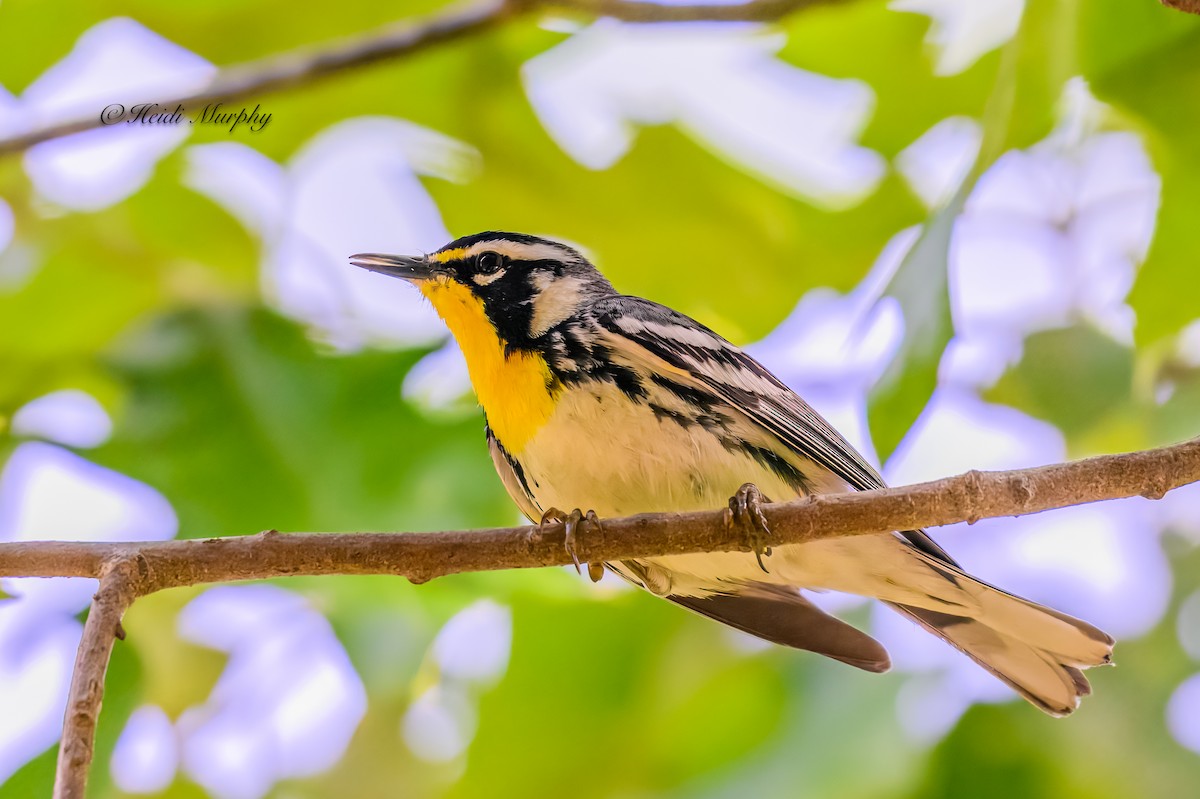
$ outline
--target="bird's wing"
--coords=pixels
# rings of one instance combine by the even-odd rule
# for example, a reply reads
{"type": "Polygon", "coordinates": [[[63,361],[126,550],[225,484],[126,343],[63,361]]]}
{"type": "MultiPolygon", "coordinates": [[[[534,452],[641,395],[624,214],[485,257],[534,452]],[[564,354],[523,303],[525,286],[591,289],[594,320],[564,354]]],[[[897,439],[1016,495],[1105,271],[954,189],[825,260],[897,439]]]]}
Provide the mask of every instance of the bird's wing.
{"type": "Polygon", "coordinates": [[[507,492],[523,514],[532,521],[536,522],[541,518],[542,510],[537,504],[527,484],[523,470],[519,463],[510,456],[491,431],[490,427],[485,427],[490,456],[497,472],[507,492]]]}
{"type": "MultiPolygon", "coordinates": [[[[662,305],[636,297],[620,296],[601,301],[592,311],[614,350],[649,371],[672,376],[736,409],[780,441],[786,447],[836,475],[854,490],[872,490],[886,485],[876,470],[815,410],[753,358],[698,322],[662,305]]],[[[907,531],[902,533],[913,546],[944,562],[955,563],[946,552],[922,531],[907,531]]]]}

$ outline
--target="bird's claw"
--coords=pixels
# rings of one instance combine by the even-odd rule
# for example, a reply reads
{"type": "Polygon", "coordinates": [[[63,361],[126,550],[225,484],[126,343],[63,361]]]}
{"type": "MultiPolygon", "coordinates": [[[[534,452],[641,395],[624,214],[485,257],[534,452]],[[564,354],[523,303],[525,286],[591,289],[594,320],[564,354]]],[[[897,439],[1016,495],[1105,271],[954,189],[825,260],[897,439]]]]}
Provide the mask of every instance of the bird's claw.
{"type": "MultiPolygon", "coordinates": [[[[577,573],[582,574],[582,564],[577,555],[576,546],[578,537],[577,533],[581,523],[586,523],[599,532],[603,530],[600,520],[594,510],[589,510],[585,513],[577,507],[567,515],[557,508],[551,507],[544,512],[538,526],[543,527],[549,524],[562,524],[564,528],[564,546],[573,561],[577,573]]],[[[598,581],[603,573],[603,565],[588,563],[588,573],[593,582],[598,581]]]]}
{"type": "Polygon", "coordinates": [[[763,556],[769,557],[772,553],[771,542],[774,538],[762,509],[762,504],[770,502],[753,483],[747,483],[742,485],[730,499],[725,514],[725,526],[731,530],[737,525],[746,536],[748,546],[755,555],[758,564],[764,573],[768,572],[763,562],[763,556]]]}

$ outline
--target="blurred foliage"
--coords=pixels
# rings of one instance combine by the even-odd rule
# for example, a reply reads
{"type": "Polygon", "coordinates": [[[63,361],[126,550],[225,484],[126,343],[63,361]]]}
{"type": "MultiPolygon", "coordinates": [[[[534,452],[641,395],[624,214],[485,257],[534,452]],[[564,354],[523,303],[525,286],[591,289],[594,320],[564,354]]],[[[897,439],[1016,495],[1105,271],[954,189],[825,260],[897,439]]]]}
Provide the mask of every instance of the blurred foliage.
{"type": "MultiPolygon", "coordinates": [[[[642,594],[592,589],[564,570],[465,575],[418,587],[386,577],[282,580],[326,614],[367,687],[368,711],[343,760],[327,774],[278,786],[277,797],[490,796],[844,797],[1062,797],[1094,799],[1181,795],[1200,780],[1200,758],[1178,746],[1164,729],[1162,708],[1175,684],[1197,669],[1180,650],[1170,614],[1150,636],[1121,645],[1122,668],[1096,674],[1096,694],[1073,723],[1049,721],[1019,703],[976,707],[936,746],[912,740],[893,712],[904,677],[860,675],[837,664],[777,649],[748,654],[726,630],[642,594]],[[442,623],[483,595],[513,610],[512,658],[504,679],[480,692],[476,735],[464,761],[432,766],[407,752],[398,735],[400,720],[428,673],[427,650],[442,623]]],[[[183,538],[285,530],[450,529],[511,523],[517,516],[491,469],[477,411],[429,413],[401,399],[401,381],[426,350],[337,352],[263,305],[258,288],[259,243],[220,207],[182,186],[183,154],[164,158],[145,188],[110,208],[90,213],[58,213],[36,198],[17,157],[0,161],[0,194],[16,213],[17,243],[0,256],[0,292],[0,423],[26,402],[60,388],[81,388],[96,396],[117,420],[112,441],[85,456],[158,488],[176,508],[183,538]],[[36,270],[20,272],[23,257],[37,257],[36,270]]],[[[335,121],[366,114],[399,116],[467,142],[482,154],[482,172],[466,183],[425,181],[449,229],[458,235],[492,227],[552,234],[585,244],[620,288],[670,304],[744,344],[772,331],[811,287],[853,288],[898,230],[929,225],[905,307],[926,309],[936,331],[920,341],[891,395],[876,397],[870,422],[883,455],[899,442],[928,399],[949,331],[944,277],[954,206],[928,211],[895,173],[854,208],[834,213],[785,195],[716,158],[672,126],[642,130],[631,152],[610,169],[592,171],[574,162],[547,136],[524,95],[519,67],[565,37],[527,21],[268,99],[273,125],[245,141],[280,163],[335,121]]],[[[937,77],[926,45],[927,19],[866,0],[815,8],[784,20],[782,60],[815,72],[867,82],[878,102],[860,141],[890,159],[946,116],[972,116],[1002,148],[1028,146],[1048,134],[1065,78],[1081,73],[1127,125],[1144,134],[1164,187],[1157,236],[1132,292],[1138,346],[1131,351],[1083,323],[1030,337],[1022,360],[987,395],[1061,428],[1073,453],[1141,447],[1196,434],[1200,418],[1200,374],[1171,360],[1169,341],[1197,315],[1195,222],[1200,208],[1200,22],[1146,0],[1032,1],[1010,60],[993,51],[959,75],[937,77]],[[988,120],[997,92],[1008,98],[988,120]]],[[[396,7],[351,0],[331,12],[302,12],[283,0],[150,2],[4,0],[0,13],[0,84],[17,94],[64,55],[84,29],[123,14],[216,63],[233,63],[358,32],[393,20],[396,7]]],[[[175,715],[206,697],[224,666],[222,656],[179,639],[175,618],[198,589],[151,596],[132,609],[109,675],[91,795],[117,797],[107,769],[116,738],[134,707],[152,701],[175,715]]],[[[55,755],[47,751],[0,787],[0,797],[47,796],[55,755]]],[[[1195,553],[1175,559],[1176,605],[1200,580],[1195,553]]],[[[162,796],[200,798],[205,792],[181,776],[162,796]]],[[[198,129],[188,143],[224,141],[223,130],[198,129]]],[[[438,8],[436,0],[404,4],[404,15],[438,8]]],[[[10,454],[14,439],[0,424],[0,454],[10,454]]]]}
{"type": "Polygon", "coordinates": [[[1086,436],[1089,430],[1111,424],[1110,414],[1132,403],[1133,367],[1130,351],[1087,324],[1034,334],[1028,338],[1023,359],[988,395],[991,400],[1023,409],[1056,425],[1073,441],[1086,436]]]}
{"type": "Polygon", "coordinates": [[[1191,320],[1185,303],[1176,302],[1180,287],[1195,281],[1196,262],[1190,251],[1195,239],[1191,222],[1200,211],[1200,138],[1183,132],[1200,125],[1200,66],[1191,55],[1200,44],[1200,28],[1196,18],[1183,15],[1158,15],[1153,5],[1107,0],[1085,4],[1081,14],[1081,66],[1099,97],[1127,114],[1144,131],[1163,181],[1163,209],[1150,255],[1133,292],[1134,305],[1148,312],[1139,315],[1138,340],[1149,343],[1169,335],[1191,320]]]}
{"type": "Polygon", "coordinates": [[[417,410],[398,401],[398,385],[421,351],[330,357],[316,352],[301,330],[266,311],[235,306],[193,308],[160,318],[133,333],[111,360],[111,368],[128,389],[123,415],[112,442],[94,453],[98,461],[154,485],[171,497],[185,536],[244,533],[268,529],[450,529],[477,524],[480,518],[504,519],[508,501],[494,479],[490,457],[478,445],[482,427],[477,417],[437,422],[423,419],[417,410]]]}

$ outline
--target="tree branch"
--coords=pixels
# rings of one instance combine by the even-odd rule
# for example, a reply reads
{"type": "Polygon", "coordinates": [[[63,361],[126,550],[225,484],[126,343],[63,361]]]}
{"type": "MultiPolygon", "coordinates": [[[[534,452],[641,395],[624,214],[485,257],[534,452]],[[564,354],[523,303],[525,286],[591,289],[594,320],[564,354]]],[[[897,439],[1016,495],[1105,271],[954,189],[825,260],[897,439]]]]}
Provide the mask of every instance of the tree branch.
{"type": "MultiPolygon", "coordinates": [[[[139,567],[135,588],[138,595],[175,586],[298,575],[351,574],[398,574],[418,582],[453,573],[569,564],[561,524],[540,529],[526,526],[485,530],[424,533],[296,533],[139,543],[31,542],[0,544],[0,576],[100,576],[111,562],[137,560],[139,567]]],[[[1153,450],[1092,458],[1070,463],[1001,472],[977,472],[905,487],[823,496],[766,506],[764,510],[778,544],[793,544],[840,536],[884,533],[1003,516],[1018,516],[1058,508],[1133,496],[1156,498],[1175,488],[1200,480],[1200,437],[1187,442],[1153,450]]],[[[705,512],[649,514],[603,521],[603,530],[584,529],[575,548],[581,561],[598,562],[700,552],[744,550],[745,542],[737,531],[726,529],[722,510],[705,512]]]]}
{"type": "MultiPolygon", "coordinates": [[[[521,4],[507,0],[479,0],[469,5],[458,6],[418,22],[406,22],[384,28],[370,34],[318,48],[304,48],[221,69],[205,88],[197,92],[156,101],[171,110],[180,105],[187,109],[244,98],[315,81],[349,69],[419,52],[435,44],[446,42],[495,27],[517,11],[521,4]]],[[[0,155],[24,150],[38,143],[102,126],[101,108],[82,109],[76,116],[0,140],[0,155]]],[[[157,98],[135,98],[142,103],[157,98]]]]}
{"type": "MultiPolygon", "coordinates": [[[[432,46],[490,30],[513,17],[544,8],[567,12],[575,11],[592,16],[605,16],[632,22],[745,21],[774,21],[795,10],[841,0],[761,0],[729,5],[669,6],[631,0],[478,0],[468,5],[458,5],[417,22],[405,21],[362,36],[316,48],[304,48],[221,69],[203,90],[171,98],[133,98],[140,102],[155,100],[169,111],[180,105],[186,110],[253,97],[288,88],[313,83],[354,68],[416,54],[432,46]]],[[[0,140],[0,156],[22,151],[42,142],[103,126],[100,107],[81,109],[78,114],[0,140]]]]}
{"type": "MultiPolygon", "coordinates": [[[[122,614],[139,595],[178,586],[294,575],[355,574],[398,574],[416,582],[460,572],[569,564],[561,525],[434,533],[279,534],[273,531],[253,536],[160,542],[100,543],[49,541],[0,544],[0,577],[97,577],[101,580],[80,643],[66,712],[54,799],[82,799],[92,755],[105,673],[122,614]]],[[[1156,499],[1177,487],[1200,481],[1200,437],[1175,445],[1147,451],[1097,457],[1070,463],[1001,472],[976,472],[901,488],[814,497],[763,508],[778,544],[796,544],[827,538],[923,528],[994,517],[1024,515],[1057,508],[1134,496],[1156,499]]],[[[602,530],[587,528],[576,545],[578,558],[591,563],[687,553],[745,549],[740,534],[726,528],[722,511],[679,514],[665,513],[604,520],[602,530]]]]}
{"type": "Polygon", "coordinates": [[[136,596],[137,557],[104,560],[99,569],[100,583],[89,612],[79,646],[68,697],[55,779],[53,799],[84,799],[89,769],[93,757],[95,733],[103,695],[105,675],[115,639],[125,637],[119,621],[136,596]]]}

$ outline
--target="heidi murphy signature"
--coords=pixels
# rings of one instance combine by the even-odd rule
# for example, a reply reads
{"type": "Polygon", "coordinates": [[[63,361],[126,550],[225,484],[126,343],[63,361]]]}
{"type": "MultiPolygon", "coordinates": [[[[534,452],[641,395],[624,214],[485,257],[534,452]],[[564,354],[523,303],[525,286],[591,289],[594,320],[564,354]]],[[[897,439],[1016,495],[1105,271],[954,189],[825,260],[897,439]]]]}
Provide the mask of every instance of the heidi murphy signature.
{"type": "Polygon", "coordinates": [[[228,126],[228,132],[232,134],[239,126],[245,125],[250,132],[259,132],[269,124],[272,114],[261,111],[258,103],[251,112],[244,107],[236,110],[224,109],[222,103],[206,105],[198,116],[189,116],[186,108],[178,103],[174,109],[155,103],[143,103],[128,107],[114,103],[105,107],[100,114],[100,124],[107,126],[119,124],[161,125],[198,124],[228,126]]]}

